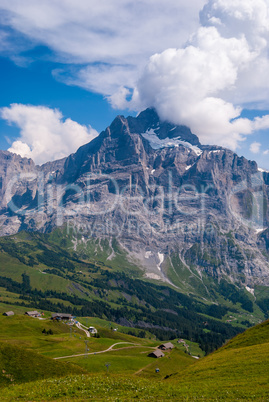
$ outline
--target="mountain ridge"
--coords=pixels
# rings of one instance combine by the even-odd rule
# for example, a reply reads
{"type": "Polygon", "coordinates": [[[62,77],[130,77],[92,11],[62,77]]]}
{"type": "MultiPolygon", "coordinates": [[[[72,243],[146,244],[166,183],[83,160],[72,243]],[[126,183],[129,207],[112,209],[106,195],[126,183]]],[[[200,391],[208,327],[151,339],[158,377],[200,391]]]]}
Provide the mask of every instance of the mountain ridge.
{"type": "MultiPolygon", "coordinates": [[[[95,238],[108,239],[110,246],[116,237],[119,247],[127,254],[130,261],[142,269],[146,278],[164,281],[194,291],[201,285],[205,290],[224,279],[252,291],[256,286],[269,285],[268,201],[269,197],[269,174],[258,170],[257,162],[249,161],[226,148],[201,145],[197,136],[184,126],[176,126],[160,120],[155,110],[147,109],[135,118],[117,116],[109,127],[88,144],[82,146],[73,154],[59,161],[50,162],[36,167],[32,161],[4,152],[0,163],[1,189],[0,235],[13,234],[21,230],[48,232],[67,223],[74,236],[74,242],[79,242],[87,250],[87,243],[95,238]]],[[[112,245],[107,258],[112,259],[118,254],[112,245]]]]}

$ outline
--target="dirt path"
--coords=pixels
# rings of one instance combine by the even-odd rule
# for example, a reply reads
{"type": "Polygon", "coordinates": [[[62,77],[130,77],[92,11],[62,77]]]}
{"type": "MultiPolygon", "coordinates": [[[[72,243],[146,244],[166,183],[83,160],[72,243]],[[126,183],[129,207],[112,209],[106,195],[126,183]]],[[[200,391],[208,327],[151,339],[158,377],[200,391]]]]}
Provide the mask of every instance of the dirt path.
{"type": "Polygon", "coordinates": [[[84,328],[88,328],[86,327],[82,324],[79,322],[78,322],[75,324],[77,328],[85,332],[87,337],[90,337],[90,334],[88,330],[84,328]]]}
{"type": "Polygon", "coordinates": [[[119,342],[112,345],[107,349],[102,351],[98,351],[94,352],[86,353],[79,354],[66,356],[57,357],[53,358],[56,360],[61,359],[71,358],[74,357],[78,357],[97,354],[103,353],[111,351],[115,351],[132,348],[141,346],[142,345],[137,345],[130,342],[119,342]],[[126,347],[115,349],[112,348],[115,346],[120,344],[132,344],[133,346],[126,347]]]}

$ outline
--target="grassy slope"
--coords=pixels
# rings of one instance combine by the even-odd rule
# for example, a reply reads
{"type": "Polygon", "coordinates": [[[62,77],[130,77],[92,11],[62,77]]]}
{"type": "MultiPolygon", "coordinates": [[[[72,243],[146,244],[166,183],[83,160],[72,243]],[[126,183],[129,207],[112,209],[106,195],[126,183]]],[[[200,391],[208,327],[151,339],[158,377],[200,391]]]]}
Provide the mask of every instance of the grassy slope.
{"type": "MultiPolygon", "coordinates": [[[[72,327],[72,332],[70,337],[70,327],[61,322],[56,322],[49,320],[41,320],[16,314],[18,315],[8,317],[0,316],[0,340],[14,345],[28,348],[38,352],[46,356],[53,357],[68,356],[68,355],[84,353],[85,349],[85,340],[88,339],[88,346],[91,352],[101,351],[106,349],[117,342],[129,342],[137,344],[152,346],[152,341],[146,340],[118,332],[114,332],[109,329],[98,326],[97,327],[101,336],[100,338],[86,338],[85,332],[81,331],[77,327],[72,327]],[[54,335],[46,335],[42,333],[43,328],[47,331],[51,329],[54,335]]],[[[89,317],[87,319],[89,325],[95,325],[89,317]]]]}
{"type": "Polygon", "coordinates": [[[175,363],[171,354],[175,355],[181,351],[174,351],[164,359],[155,360],[152,364],[152,368],[160,365],[160,373],[150,375],[150,381],[140,377],[139,372],[136,376],[114,375],[110,373],[91,376],[70,376],[63,379],[46,380],[4,389],[2,401],[10,401],[20,396],[20,400],[67,400],[71,399],[82,401],[92,400],[122,401],[141,400],[162,400],[166,401],[191,400],[227,400],[231,401],[238,400],[248,400],[263,401],[268,400],[269,394],[268,375],[269,353],[269,321],[259,325],[236,337],[219,350],[184,369],[183,367],[176,367],[177,373],[162,381],[154,381],[154,378],[163,377],[162,370],[162,365],[169,364],[172,370],[175,363]]]}
{"type": "Polygon", "coordinates": [[[220,395],[227,396],[227,398],[242,398],[247,396],[250,399],[263,398],[266,394],[269,398],[268,368],[269,366],[269,319],[267,321],[253,328],[249,329],[242,334],[237,336],[215,352],[185,370],[183,374],[179,373],[171,377],[170,381],[179,383],[178,386],[186,386],[190,388],[192,395],[196,394],[201,396],[204,394],[216,398],[220,395]]]}
{"type": "Polygon", "coordinates": [[[269,320],[266,321],[254,327],[247,330],[241,334],[238,335],[221,348],[217,352],[222,352],[223,350],[230,349],[236,349],[244,347],[267,344],[269,341],[269,320]]]}
{"type": "MultiPolygon", "coordinates": [[[[97,328],[99,333],[102,337],[107,337],[111,339],[111,338],[116,337],[117,340],[119,336],[125,336],[122,334],[127,334],[130,332],[134,333],[136,337],[141,331],[141,329],[135,328],[126,327],[97,317],[81,317],[80,316],[79,321],[86,326],[93,326],[97,328]],[[111,328],[118,330],[116,331],[111,331],[111,328]]],[[[148,331],[144,330],[145,334],[145,338],[150,339],[156,339],[156,337],[148,331]]],[[[139,342],[142,342],[142,339],[140,339],[139,342]]]]}
{"type": "MultiPolygon", "coordinates": [[[[126,331],[128,328],[120,326],[117,331],[111,330],[111,325],[115,327],[115,324],[99,319],[84,318],[88,325],[94,325],[98,330],[100,338],[86,338],[84,332],[79,331],[76,327],[72,327],[72,335],[70,338],[70,327],[61,322],[54,322],[48,319],[42,320],[16,314],[15,316],[9,317],[0,316],[0,324],[1,330],[0,337],[0,341],[5,342],[14,347],[14,345],[36,351],[44,356],[54,357],[69,356],[76,354],[82,354],[78,357],[70,357],[60,361],[68,362],[81,367],[89,373],[104,373],[106,370],[105,363],[110,362],[110,373],[123,375],[136,373],[141,376],[155,376],[155,372],[156,360],[149,357],[147,355],[161,343],[157,341],[144,338],[138,338],[119,331],[126,331]],[[84,357],[86,339],[90,355],[84,357]],[[116,344],[111,351],[103,353],[97,353],[104,350],[115,344],[116,344]],[[42,333],[43,329],[53,331],[53,335],[47,335],[42,333]]],[[[163,375],[168,375],[177,370],[186,367],[194,362],[193,358],[179,350],[174,350],[167,354],[159,363],[163,375]]],[[[23,359],[21,364],[22,368],[24,364],[23,359]]],[[[26,372],[28,367],[26,364],[26,372]]]]}
{"type": "MultiPolygon", "coordinates": [[[[105,296],[85,288],[84,284],[91,284],[93,279],[100,278],[101,270],[116,271],[125,271],[130,277],[139,277],[143,273],[128,262],[124,253],[114,241],[112,245],[106,241],[92,240],[87,242],[87,246],[82,242],[77,245],[77,254],[73,251],[72,234],[68,234],[65,228],[60,228],[49,234],[31,233],[21,232],[16,235],[0,238],[0,276],[8,277],[19,282],[23,281],[21,276],[24,272],[29,275],[32,288],[44,291],[51,290],[77,296],[87,300],[95,300],[101,297],[113,306],[113,303],[121,304],[122,293],[115,289],[110,289],[105,296]],[[47,260],[47,266],[38,260],[44,250],[52,253],[47,260]],[[52,266],[55,255],[61,262],[61,271],[52,266]],[[73,272],[63,268],[67,260],[71,262],[74,268],[73,272]],[[115,250],[115,257],[108,261],[107,257],[115,250]],[[35,262],[33,266],[27,265],[31,259],[35,262]],[[79,288],[73,283],[80,283],[79,288]],[[91,267],[90,272],[88,263],[91,267]]],[[[240,305],[236,306],[221,297],[217,300],[221,304],[227,306],[229,311],[235,308],[238,313],[235,320],[230,321],[232,325],[239,325],[247,319],[254,324],[264,319],[264,315],[256,305],[253,315],[243,311],[240,305]]],[[[178,264],[175,255],[171,261],[174,265],[182,266],[182,270],[178,273],[181,279],[181,283],[179,287],[183,293],[191,290],[188,286],[190,271],[185,268],[183,263],[178,264]]],[[[18,301],[16,294],[7,294],[5,290],[0,288],[0,301],[13,303],[18,301]]],[[[201,294],[207,298],[209,294],[204,294],[206,288],[199,282],[196,287],[202,286],[201,294]]],[[[222,321],[227,320],[232,312],[229,312],[222,321]]],[[[57,301],[53,298],[49,298],[53,302],[57,301]]],[[[63,304],[68,305],[66,299],[63,304]]]]}
{"type": "Polygon", "coordinates": [[[0,385],[1,387],[12,384],[22,383],[39,379],[50,378],[65,376],[72,374],[80,374],[86,371],[77,366],[63,362],[58,362],[47,357],[38,354],[32,351],[9,344],[0,342],[0,385]]]}
{"type": "Polygon", "coordinates": [[[165,352],[165,357],[158,359],[154,359],[149,363],[143,369],[135,374],[140,378],[144,378],[151,379],[155,381],[160,381],[176,372],[181,371],[187,367],[192,365],[197,362],[192,357],[177,348],[170,351],[165,352]],[[158,368],[160,372],[156,373],[156,368],[158,368]]]}

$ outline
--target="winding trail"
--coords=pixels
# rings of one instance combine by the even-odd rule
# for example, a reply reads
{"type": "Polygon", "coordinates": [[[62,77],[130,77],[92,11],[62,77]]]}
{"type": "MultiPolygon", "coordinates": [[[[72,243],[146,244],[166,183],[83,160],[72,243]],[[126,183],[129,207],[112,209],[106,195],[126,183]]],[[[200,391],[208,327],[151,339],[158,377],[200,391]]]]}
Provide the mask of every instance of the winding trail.
{"type": "Polygon", "coordinates": [[[78,357],[97,354],[103,353],[111,351],[115,351],[132,348],[137,347],[141,347],[141,345],[130,343],[132,342],[119,342],[112,345],[107,349],[102,351],[98,351],[94,352],[86,353],[79,354],[66,356],[56,357],[54,358],[55,360],[62,359],[70,358],[74,357],[78,357]],[[134,346],[122,347],[124,348],[113,349],[114,345],[115,346],[120,344],[131,344],[134,346]]]}
{"type": "Polygon", "coordinates": [[[79,322],[78,322],[75,324],[77,328],[85,332],[87,337],[90,337],[90,334],[88,330],[84,328],[88,328],[79,322]]]}

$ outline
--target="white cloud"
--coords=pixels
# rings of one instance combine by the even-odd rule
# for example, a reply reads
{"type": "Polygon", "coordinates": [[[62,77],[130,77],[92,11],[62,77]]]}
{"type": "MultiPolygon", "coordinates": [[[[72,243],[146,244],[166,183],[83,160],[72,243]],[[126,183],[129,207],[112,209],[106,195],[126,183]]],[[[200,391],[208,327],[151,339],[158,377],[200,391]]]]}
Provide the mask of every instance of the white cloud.
{"type": "Polygon", "coordinates": [[[231,36],[236,37],[243,32],[251,43],[256,46],[256,45],[260,46],[260,36],[268,33],[269,29],[269,25],[268,4],[267,0],[209,0],[200,13],[200,18],[202,25],[206,26],[217,25],[222,36],[231,37],[231,36]]]}
{"type": "Polygon", "coordinates": [[[248,134],[252,131],[250,122],[245,119],[232,120],[240,117],[241,109],[218,97],[219,92],[234,85],[236,81],[239,68],[252,60],[253,54],[249,49],[248,45],[243,37],[239,39],[234,38],[228,39],[221,37],[215,27],[199,29],[195,38],[196,46],[190,45],[182,49],[169,49],[160,54],[156,54],[151,57],[150,61],[138,83],[138,95],[133,98],[133,102],[147,106],[154,106],[158,111],[161,117],[178,124],[184,124],[190,127],[200,138],[203,143],[216,143],[235,149],[238,141],[242,139],[241,133],[248,134]]]}
{"type": "Polygon", "coordinates": [[[269,115],[257,118],[253,121],[241,117],[242,106],[250,103],[263,105],[269,102],[269,88],[268,79],[264,79],[268,72],[269,62],[268,58],[269,6],[265,0],[209,0],[200,14],[202,26],[193,35],[186,46],[178,48],[171,48],[152,56],[139,80],[130,107],[142,108],[149,106],[154,106],[162,118],[177,124],[184,124],[190,127],[199,137],[202,143],[223,145],[235,150],[245,138],[256,130],[269,128],[269,115]]]}
{"type": "Polygon", "coordinates": [[[257,142],[252,142],[254,143],[251,143],[250,147],[250,151],[255,154],[256,154],[260,153],[261,143],[257,142]]]}
{"type": "MultiPolygon", "coordinates": [[[[14,31],[22,34],[29,42],[30,47],[33,43],[46,45],[55,52],[55,59],[68,64],[90,64],[89,67],[67,71],[66,79],[73,79],[86,88],[109,96],[118,91],[118,87],[127,86],[131,80],[133,85],[135,78],[133,70],[142,67],[153,53],[162,51],[168,47],[183,45],[193,31],[199,24],[199,11],[207,0],[190,0],[186,2],[182,0],[166,0],[165,5],[162,0],[141,0],[137,1],[129,0],[76,0],[75,5],[73,0],[26,0],[0,0],[0,12],[3,16],[0,20],[4,26],[11,27],[14,31]],[[118,85],[115,92],[108,83],[104,85],[106,80],[112,81],[114,87],[118,85]],[[94,81],[100,82],[100,73],[105,74],[100,87],[94,81]]],[[[16,41],[11,39],[9,46],[17,52],[16,41]]]]}
{"type": "Polygon", "coordinates": [[[169,0],[146,0],[77,0],[75,6],[73,0],[26,0],[0,0],[0,21],[4,30],[0,35],[3,39],[4,47],[20,60],[21,50],[39,43],[53,50],[53,60],[66,65],[52,72],[58,80],[103,94],[115,108],[129,108],[137,111],[148,106],[155,106],[161,117],[175,123],[188,125],[200,138],[202,143],[218,144],[236,149],[248,134],[269,128],[269,115],[251,120],[241,117],[241,108],[264,109],[269,108],[269,9],[268,0],[169,0]],[[21,40],[19,48],[16,40],[19,35],[21,40]],[[132,93],[132,100],[128,101],[132,93]]]}
{"type": "Polygon", "coordinates": [[[128,65],[118,65],[98,64],[96,65],[90,65],[82,68],[72,69],[73,70],[71,74],[65,70],[61,69],[54,70],[53,74],[55,78],[70,85],[76,85],[91,91],[102,94],[113,99],[113,105],[120,108],[119,104],[123,101],[124,103],[127,96],[130,94],[128,88],[133,88],[139,76],[139,69],[136,67],[128,65]]]}
{"type": "Polygon", "coordinates": [[[263,154],[264,155],[269,155],[269,149],[268,149],[264,151],[263,154]]]}
{"type": "Polygon", "coordinates": [[[199,15],[203,26],[215,26],[223,37],[230,38],[234,37],[237,38],[244,36],[250,48],[255,54],[255,58],[245,68],[240,71],[234,90],[224,94],[227,100],[235,103],[246,104],[255,108],[259,108],[264,109],[269,107],[269,83],[267,78],[269,66],[268,52],[269,30],[269,7],[268,0],[209,0],[199,15]],[[222,23],[218,24],[213,21],[213,16],[217,18],[222,23]]]}
{"type": "Polygon", "coordinates": [[[42,106],[36,106],[17,104],[12,104],[11,106],[0,109],[0,116],[9,123],[17,125],[20,129],[20,137],[10,146],[9,151],[19,154],[24,157],[32,158],[37,164],[42,164],[46,162],[62,158],[76,151],[78,147],[90,141],[99,134],[90,127],[83,126],[68,118],[65,121],[60,111],[56,109],[52,109],[42,106]]]}
{"type": "Polygon", "coordinates": [[[253,125],[255,130],[261,130],[265,129],[269,127],[269,115],[267,115],[260,117],[255,117],[253,125]]]}

